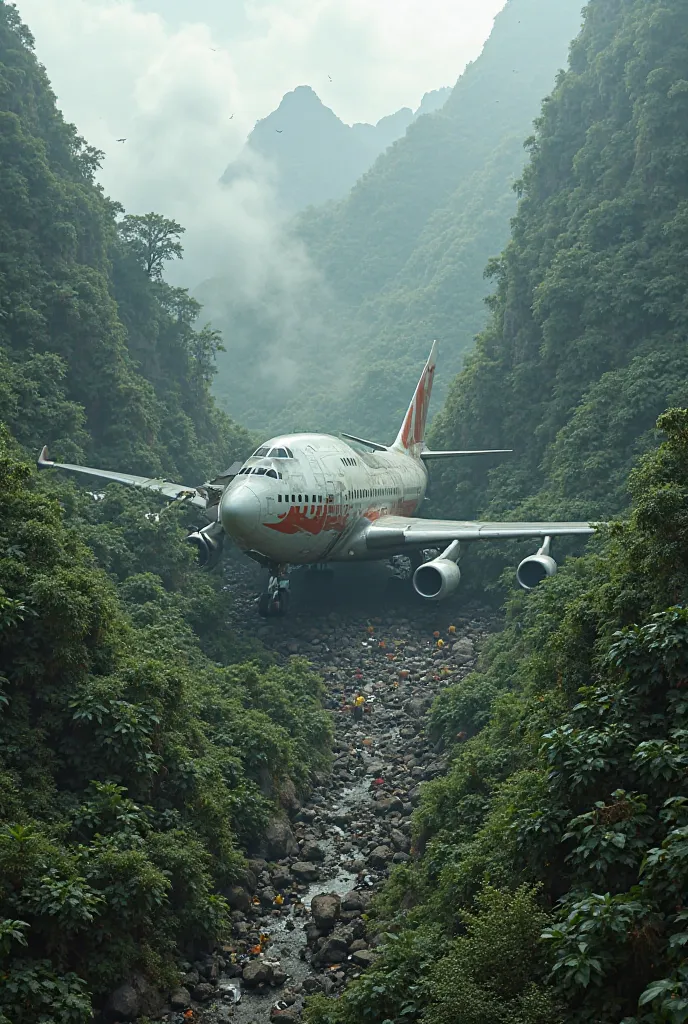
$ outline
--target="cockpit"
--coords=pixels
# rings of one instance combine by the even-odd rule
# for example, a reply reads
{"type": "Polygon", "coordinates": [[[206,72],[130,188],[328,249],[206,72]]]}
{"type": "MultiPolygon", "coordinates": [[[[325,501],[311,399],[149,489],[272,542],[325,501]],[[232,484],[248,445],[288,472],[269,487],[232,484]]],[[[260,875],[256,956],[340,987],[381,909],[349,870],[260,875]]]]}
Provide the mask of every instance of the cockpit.
{"type": "Polygon", "coordinates": [[[259,458],[264,457],[286,459],[293,459],[294,457],[292,452],[289,448],[283,447],[271,447],[263,446],[253,453],[252,458],[259,458]]]}
{"type": "Polygon", "coordinates": [[[290,449],[284,446],[273,447],[263,446],[253,453],[250,460],[257,459],[265,460],[260,464],[246,465],[239,470],[238,476],[243,475],[265,476],[275,479],[283,479],[283,474],[266,460],[285,459],[293,459],[294,455],[290,449]]]}

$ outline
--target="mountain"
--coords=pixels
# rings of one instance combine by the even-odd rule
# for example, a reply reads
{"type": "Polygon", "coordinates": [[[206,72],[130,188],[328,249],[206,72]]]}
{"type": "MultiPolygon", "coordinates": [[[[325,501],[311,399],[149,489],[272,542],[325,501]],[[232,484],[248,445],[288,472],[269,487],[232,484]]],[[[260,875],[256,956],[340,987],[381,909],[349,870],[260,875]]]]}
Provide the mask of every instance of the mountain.
{"type": "Polygon", "coordinates": [[[238,407],[245,423],[272,427],[317,426],[365,431],[384,439],[395,433],[433,338],[441,341],[435,408],[487,318],[484,300],[490,287],[482,278],[487,260],[502,251],[517,201],[513,186],[521,175],[526,157],[522,148],[580,24],[580,0],[511,0],[495,20],[493,30],[479,58],[465,70],[442,108],[411,123],[405,135],[384,152],[341,202],[306,210],[294,228],[313,268],[313,281],[292,291],[289,309],[298,311],[301,329],[284,337],[284,316],[271,320],[274,295],[261,296],[261,302],[238,302],[222,284],[202,293],[230,341],[219,366],[215,389],[220,399],[231,391],[224,378],[226,366],[249,382],[238,407]],[[243,362],[246,354],[270,364],[274,352],[289,353],[290,373],[277,388],[243,362]],[[300,398],[306,388],[309,399],[305,407],[300,398]],[[317,380],[310,371],[317,358],[317,380]]]}
{"type": "Polygon", "coordinates": [[[416,117],[429,113],[441,106],[451,90],[441,89],[425,94],[416,114],[409,108],[403,108],[372,125],[363,123],[348,125],[341,121],[331,109],[325,106],[311,87],[302,85],[284,96],[278,108],[256,124],[247,141],[244,151],[225,171],[222,180],[226,185],[242,178],[266,174],[274,184],[280,205],[284,210],[294,212],[308,206],[343,197],[382,152],[401,136],[416,117]]]}
{"type": "MultiPolygon", "coordinates": [[[[686,810],[688,635],[688,312],[685,299],[688,252],[688,13],[684,0],[589,0],[581,32],[528,143],[530,159],[519,184],[520,201],[507,246],[489,269],[495,285],[490,319],[433,428],[432,444],[453,447],[513,444],[515,457],[487,467],[457,463],[439,479],[437,506],[450,513],[502,518],[608,516],[623,509],[623,520],[598,533],[585,556],[567,559],[562,571],[533,592],[509,597],[503,631],[478,649],[473,672],[452,664],[452,681],[433,705],[425,738],[448,763],[447,774],[422,787],[414,819],[413,858],[394,871],[370,912],[376,964],[337,1001],[316,997],[306,1015],[306,1024],[355,1024],[359,1021],[407,1020],[427,1024],[659,1024],[686,1017],[687,875],[686,810]]],[[[461,563],[483,589],[504,567],[503,553],[479,544],[461,563]]]]}

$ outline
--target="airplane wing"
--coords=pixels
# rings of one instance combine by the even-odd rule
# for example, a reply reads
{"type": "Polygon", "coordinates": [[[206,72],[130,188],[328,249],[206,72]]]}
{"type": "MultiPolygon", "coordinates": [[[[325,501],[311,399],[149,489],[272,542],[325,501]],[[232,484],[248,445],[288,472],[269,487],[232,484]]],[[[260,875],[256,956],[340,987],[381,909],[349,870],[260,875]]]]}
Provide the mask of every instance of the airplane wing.
{"type": "Polygon", "coordinates": [[[184,500],[197,507],[205,509],[208,507],[208,497],[200,489],[189,487],[166,480],[104,470],[72,464],[63,464],[49,460],[47,447],[43,447],[36,464],[39,469],[54,468],[74,472],[156,492],[172,500],[184,500]]]}
{"type": "Polygon", "coordinates": [[[365,534],[365,542],[368,549],[372,550],[424,548],[449,544],[453,541],[500,540],[523,538],[535,538],[563,536],[585,536],[593,534],[597,528],[595,524],[583,522],[550,522],[530,523],[436,520],[390,516],[383,516],[370,524],[365,534]]]}

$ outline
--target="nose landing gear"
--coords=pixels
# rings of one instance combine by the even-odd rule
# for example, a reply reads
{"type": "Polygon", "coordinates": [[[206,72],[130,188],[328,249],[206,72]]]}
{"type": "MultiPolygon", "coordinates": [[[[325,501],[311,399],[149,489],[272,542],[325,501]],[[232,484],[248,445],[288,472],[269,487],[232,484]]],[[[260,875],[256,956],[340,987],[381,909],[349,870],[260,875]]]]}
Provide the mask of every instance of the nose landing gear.
{"type": "Polygon", "coordinates": [[[271,570],[267,591],[260,595],[258,606],[259,615],[264,618],[285,616],[288,610],[290,597],[289,584],[285,566],[273,566],[271,570]]]}

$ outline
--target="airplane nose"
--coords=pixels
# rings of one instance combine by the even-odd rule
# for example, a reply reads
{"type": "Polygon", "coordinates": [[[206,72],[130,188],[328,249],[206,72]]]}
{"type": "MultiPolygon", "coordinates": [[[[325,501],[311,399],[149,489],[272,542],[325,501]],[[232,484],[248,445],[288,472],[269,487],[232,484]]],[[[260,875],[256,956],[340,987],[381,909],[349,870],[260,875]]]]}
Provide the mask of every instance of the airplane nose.
{"type": "Polygon", "coordinates": [[[221,518],[223,527],[229,535],[243,537],[251,533],[259,524],[261,507],[259,499],[250,487],[244,486],[238,489],[226,492],[222,498],[221,509],[221,518]]]}

